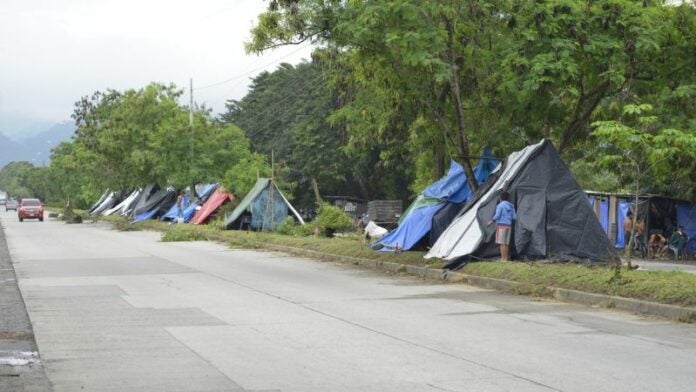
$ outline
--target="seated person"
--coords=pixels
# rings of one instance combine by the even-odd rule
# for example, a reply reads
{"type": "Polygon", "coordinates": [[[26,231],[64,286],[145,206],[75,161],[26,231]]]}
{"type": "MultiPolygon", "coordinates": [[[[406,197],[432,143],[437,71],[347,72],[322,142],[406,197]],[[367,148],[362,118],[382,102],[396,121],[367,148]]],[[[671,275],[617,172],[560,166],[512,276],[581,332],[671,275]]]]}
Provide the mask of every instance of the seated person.
{"type": "Polygon", "coordinates": [[[657,257],[662,257],[664,254],[664,248],[666,243],[666,239],[661,233],[655,233],[650,236],[648,244],[648,256],[652,258],[657,257]]]}
{"type": "Polygon", "coordinates": [[[680,225],[678,228],[670,237],[668,245],[668,249],[675,254],[676,257],[683,256],[684,247],[688,239],[688,238],[680,225]]]}

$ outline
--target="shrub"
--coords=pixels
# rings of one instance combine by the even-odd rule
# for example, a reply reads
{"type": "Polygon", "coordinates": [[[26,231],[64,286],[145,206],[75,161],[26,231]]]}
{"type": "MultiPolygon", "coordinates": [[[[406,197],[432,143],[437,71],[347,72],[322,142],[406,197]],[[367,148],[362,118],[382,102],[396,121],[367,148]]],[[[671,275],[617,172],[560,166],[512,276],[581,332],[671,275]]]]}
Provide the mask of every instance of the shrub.
{"type": "Polygon", "coordinates": [[[319,210],[316,221],[321,233],[326,236],[331,236],[336,232],[351,230],[353,226],[352,219],[339,208],[329,204],[322,204],[319,210]]]}
{"type": "Polygon", "coordinates": [[[295,223],[293,217],[288,216],[277,228],[277,232],[280,234],[287,235],[294,235],[295,227],[295,223]]]}

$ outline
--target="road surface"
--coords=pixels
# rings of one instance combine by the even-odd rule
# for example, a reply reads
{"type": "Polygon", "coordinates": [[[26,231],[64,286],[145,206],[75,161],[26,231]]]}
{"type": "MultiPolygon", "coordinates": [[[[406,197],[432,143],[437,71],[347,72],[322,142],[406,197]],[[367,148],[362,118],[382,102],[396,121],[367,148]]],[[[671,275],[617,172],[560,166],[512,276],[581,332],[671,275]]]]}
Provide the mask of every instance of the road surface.
{"type": "Polygon", "coordinates": [[[379,391],[693,391],[696,380],[696,327],[612,311],[516,297],[464,285],[434,284],[407,277],[391,276],[337,264],[325,263],[275,253],[229,249],[219,244],[204,242],[161,243],[157,232],[118,232],[97,224],[66,225],[55,221],[18,223],[14,214],[1,212],[0,216],[45,369],[56,391],[280,391],[284,392],[379,391]]]}

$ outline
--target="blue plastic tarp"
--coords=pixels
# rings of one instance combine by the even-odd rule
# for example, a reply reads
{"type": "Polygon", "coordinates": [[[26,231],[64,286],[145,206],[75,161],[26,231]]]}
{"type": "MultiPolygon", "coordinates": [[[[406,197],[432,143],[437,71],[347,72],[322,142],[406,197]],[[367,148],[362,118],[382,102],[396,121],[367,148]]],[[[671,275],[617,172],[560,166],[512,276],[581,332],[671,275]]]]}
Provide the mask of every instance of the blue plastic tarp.
{"type": "MultiPolygon", "coordinates": [[[[381,250],[394,250],[397,246],[404,250],[409,250],[416,244],[429,232],[432,226],[432,220],[435,214],[448,203],[457,204],[463,203],[471,197],[473,193],[470,189],[462,166],[456,162],[452,160],[447,174],[439,180],[429,186],[422,192],[423,196],[443,200],[439,203],[426,205],[422,207],[410,210],[407,216],[402,220],[397,228],[370,246],[377,248],[382,245],[381,250]]],[[[493,159],[489,149],[484,152],[484,158],[480,159],[474,169],[474,174],[478,184],[485,182],[498,164],[497,160],[493,159]]]]}
{"type": "Polygon", "coordinates": [[[606,234],[607,232],[608,235],[609,219],[609,201],[603,198],[600,202],[600,223],[606,234]]]}
{"type": "Polygon", "coordinates": [[[689,238],[686,244],[686,254],[693,254],[696,250],[696,207],[689,203],[679,203],[677,206],[677,225],[683,227],[684,232],[689,238]]]}
{"type": "Polygon", "coordinates": [[[205,202],[212,194],[218,187],[219,185],[215,183],[211,184],[207,184],[203,186],[203,190],[198,194],[198,198],[203,202],[205,202]]]}
{"type": "Polygon", "coordinates": [[[402,249],[407,250],[412,248],[422,238],[430,231],[432,224],[432,218],[445,204],[445,202],[435,204],[413,210],[405,221],[394,230],[383,237],[377,242],[385,246],[379,250],[390,251],[395,250],[397,246],[402,249]]]}
{"type": "MultiPolygon", "coordinates": [[[[166,220],[171,220],[176,221],[180,214],[179,206],[176,203],[159,219],[163,221],[166,220]]],[[[185,211],[189,204],[189,196],[185,195],[182,199],[182,218],[183,216],[183,211],[185,211]]]]}
{"type": "Polygon", "coordinates": [[[149,219],[156,214],[159,208],[153,208],[155,209],[136,215],[134,219],[134,223],[137,222],[144,221],[149,219]]]}
{"type": "Polygon", "coordinates": [[[628,212],[632,211],[631,207],[630,202],[626,201],[618,201],[617,231],[617,235],[615,245],[616,248],[623,249],[625,240],[624,239],[624,222],[627,216],[628,212]]]}

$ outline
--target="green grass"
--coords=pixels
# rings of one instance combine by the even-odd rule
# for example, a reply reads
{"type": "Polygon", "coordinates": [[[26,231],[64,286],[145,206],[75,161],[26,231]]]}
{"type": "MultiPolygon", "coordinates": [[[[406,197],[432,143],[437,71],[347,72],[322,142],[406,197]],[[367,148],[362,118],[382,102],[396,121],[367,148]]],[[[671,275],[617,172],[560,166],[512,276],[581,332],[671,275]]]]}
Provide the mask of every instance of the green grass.
{"type": "Polygon", "coordinates": [[[522,283],[520,292],[526,294],[544,294],[545,287],[555,287],[575,290],[599,294],[604,294],[685,306],[696,306],[696,275],[680,271],[667,272],[663,271],[634,271],[622,269],[617,273],[614,269],[602,267],[590,267],[583,265],[568,264],[522,263],[477,262],[466,265],[461,272],[472,275],[509,280],[522,283]]]}
{"type": "MultiPolygon", "coordinates": [[[[556,287],[600,294],[604,294],[684,306],[696,306],[696,275],[678,271],[671,272],[657,271],[631,271],[623,269],[617,272],[612,268],[570,264],[477,262],[466,265],[460,272],[478,276],[502,279],[523,283],[515,292],[522,294],[544,296],[548,294],[547,287],[556,287]]],[[[443,266],[441,260],[423,260],[424,252],[406,252],[399,254],[376,252],[366,247],[359,236],[333,238],[292,236],[279,234],[229,230],[221,230],[219,225],[177,225],[151,220],[133,224],[128,223],[124,217],[99,217],[99,220],[113,222],[118,227],[134,230],[140,229],[162,231],[162,241],[215,240],[225,242],[236,248],[261,249],[271,244],[291,247],[337,255],[436,268],[443,266]]]]}

